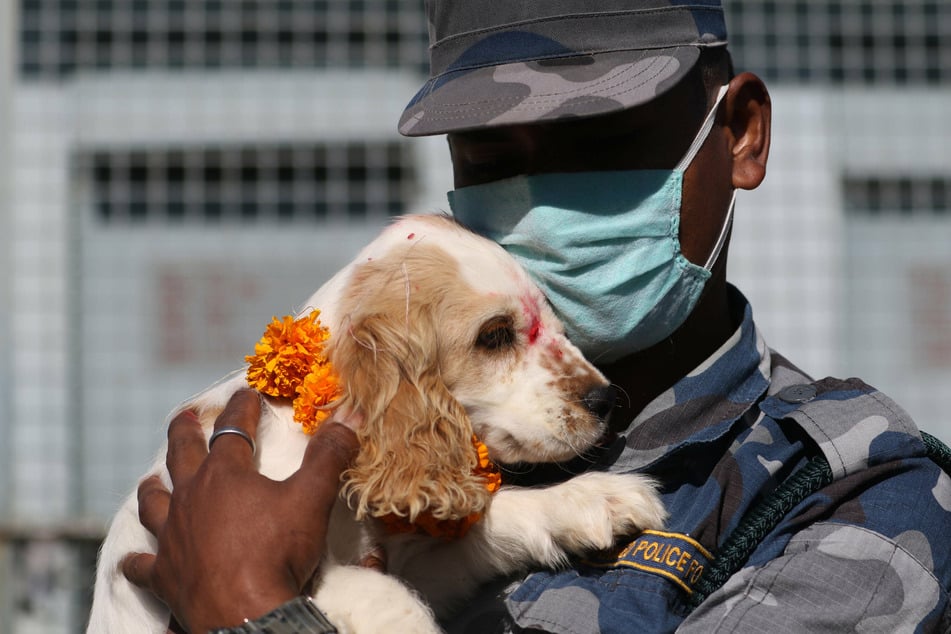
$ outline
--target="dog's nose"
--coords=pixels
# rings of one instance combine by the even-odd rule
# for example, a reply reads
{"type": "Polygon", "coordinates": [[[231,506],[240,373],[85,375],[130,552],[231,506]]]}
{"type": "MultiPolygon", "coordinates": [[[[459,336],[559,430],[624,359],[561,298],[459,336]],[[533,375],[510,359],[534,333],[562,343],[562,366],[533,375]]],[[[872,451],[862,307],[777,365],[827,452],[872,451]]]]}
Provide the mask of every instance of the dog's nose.
{"type": "Polygon", "coordinates": [[[606,420],[613,409],[617,400],[618,392],[614,386],[595,387],[584,396],[582,400],[587,409],[597,416],[602,420],[606,420]]]}

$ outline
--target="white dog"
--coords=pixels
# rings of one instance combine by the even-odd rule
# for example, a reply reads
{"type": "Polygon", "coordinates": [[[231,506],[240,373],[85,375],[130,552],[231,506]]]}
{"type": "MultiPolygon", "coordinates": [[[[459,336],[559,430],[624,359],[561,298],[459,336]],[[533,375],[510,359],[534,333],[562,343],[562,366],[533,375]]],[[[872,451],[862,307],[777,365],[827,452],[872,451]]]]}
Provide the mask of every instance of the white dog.
{"type": "MultiPolygon", "coordinates": [[[[545,488],[502,487],[494,496],[474,473],[473,433],[487,445],[491,459],[499,463],[564,461],[582,453],[604,434],[608,381],[573,347],[541,293],[506,251],[442,216],[409,216],[394,223],[309,299],[304,314],[317,307],[330,333],[328,354],[343,388],[340,411],[359,412],[364,421],[359,433],[361,448],[352,468],[345,474],[344,497],[333,510],[327,556],[313,600],[342,632],[439,632],[435,617],[450,614],[478,585],[497,576],[529,569],[564,565],[569,555],[610,547],[618,537],[646,528],[659,528],[666,516],[651,481],[638,475],[587,473],[545,488]],[[438,519],[455,519],[484,514],[462,538],[449,541],[419,534],[388,534],[376,518],[394,514],[414,520],[425,512],[438,519]],[[386,548],[388,575],[350,565],[380,542],[386,548]]],[[[117,565],[128,552],[154,552],[155,540],[138,521],[136,495],[131,495],[115,517],[100,555],[89,633],[166,632],[168,610],[124,579],[117,565]]],[[[272,399],[264,409],[258,432],[259,471],[273,479],[284,479],[299,467],[308,438],[294,420],[290,405],[272,399]]],[[[198,408],[206,436],[229,397],[248,382],[238,373],[182,406],[198,408]]],[[[170,487],[162,451],[152,468],[170,487]]]]}

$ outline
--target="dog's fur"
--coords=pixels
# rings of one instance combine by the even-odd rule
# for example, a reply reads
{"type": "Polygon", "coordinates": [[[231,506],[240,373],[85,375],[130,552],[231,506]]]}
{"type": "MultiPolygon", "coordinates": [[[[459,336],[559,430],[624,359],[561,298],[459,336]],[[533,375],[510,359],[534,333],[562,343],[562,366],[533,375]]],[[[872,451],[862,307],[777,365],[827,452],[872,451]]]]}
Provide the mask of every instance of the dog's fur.
{"type": "MultiPolygon", "coordinates": [[[[344,481],[345,502],[338,503],[332,516],[327,559],[314,600],[342,632],[438,632],[431,609],[439,616],[449,613],[483,581],[533,567],[562,566],[569,555],[610,546],[618,536],[661,525],[665,515],[650,481],[637,475],[588,473],[546,488],[505,487],[491,498],[482,481],[470,473],[476,462],[470,436],[474,433],[488,446],[491,458],[500,463],[561,461],[581,454],[602,435],[605,423],[585,403],[608,383],[569,341],[541,293],[504,249],[465,230],[445,216],[408,216],[393,224],[308,300],[303,313],[319,307],[322,321],[330,330],[329,355],[345,389],[338,411],[359,412],[364,421],[359,433],[361,448],[344,481]],[[462,518],[478,511],[486,514],[462,539],[448,541],[417,535],[386,535],[373,518],[395,513],[412,518],[424,510],[438,518],[462,518]],[[350,565],[382,540],[391,576],[350,565]]],[[[128,552],[154,552],[155,540],[138,522],[136,496],[131,495],[118,512],[102,549],[89,632],[164,632],[169,616],[164,607],[126,581],[117,566],[128,552]]],[[[307,440],[286,403],[267,401],[258,430],[259,471],[277,480],[298,469],[307,440]]],[[[248,384],[239,372],[184,404],[198,409],[206,436],[231,393],[248,384]]],[[[151,468],[168,482],[163,450],[151,468]]]]}

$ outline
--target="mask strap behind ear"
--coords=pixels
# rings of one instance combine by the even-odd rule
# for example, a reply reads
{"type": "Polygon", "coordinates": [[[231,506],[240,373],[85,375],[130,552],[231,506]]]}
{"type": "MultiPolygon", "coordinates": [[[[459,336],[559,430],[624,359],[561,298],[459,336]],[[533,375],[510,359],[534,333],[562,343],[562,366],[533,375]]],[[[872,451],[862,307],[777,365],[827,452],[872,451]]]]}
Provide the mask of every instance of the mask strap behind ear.
{"type": "Polygon", "coordinates": [[[713,126],[718,108],[723,98],[726,94],[728,90],[729,85],[723,85],[719,90],[715,102],[703,122],[691,145],[684,156],[675,168],[678,171],[685,171],[692,162],[698,152],[706,140],[713,126]]]}
{"type": "Polygon", "coordinates": [[[734,188],[726,216],[719,235],[711,253],[707,261],[704,265],[705,270],[711,270],[719,257],[723,247],[726,242],[727,236],[732,225],[736,196],[736,190],[734,188]]]}

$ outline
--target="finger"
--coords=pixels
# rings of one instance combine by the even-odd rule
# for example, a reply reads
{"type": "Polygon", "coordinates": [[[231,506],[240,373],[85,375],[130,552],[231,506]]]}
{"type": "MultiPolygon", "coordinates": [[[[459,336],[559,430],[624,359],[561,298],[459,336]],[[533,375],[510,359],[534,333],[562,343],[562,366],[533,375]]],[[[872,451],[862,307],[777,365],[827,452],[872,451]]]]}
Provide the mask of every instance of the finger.
{"type": "Polygon", "coordinates": [[[253,466],[253,453],[252,449],[258,426],[261,410],[260,396],[258,392],[248,389],[242,389],[234,393],[215,422],[214,433],[226,427],[235,428],[247,434],[251,441],[238,434],[230,433],[218,436],[210,450],[211,455],[227,460],[232,464],[249,468],[253,466]]]}
{"type": "Polygon", "coordinates": [[[207,455],[207,450],[205,437],[196,413],[191,410],[185,410],[176,415],[170,423],[168,430],[168,447],[166,457],[166,464],[174,487],[191,478],[197,470],[207,455]]]}
{"type": "Polygon", "coordinates": [[[308,443],[300,469],[289,480],[292,486],[304,487],[311,494],[302,496],[302,499],[310,501],[314,506],[311,512],[329,512],[335,500],[340,487],[340,477],[344,470],[349,467],[358,450],[359,444],[357,437],[353,430],[339,423],[328,421],[319,427],[317,431],[308,443]]]}
{"type": "Polygon", "coordinates": [[[143,526],[153,535],[157,535],[160,529],[164,526],[167,519],[171,495],[158,476],[154,475],[147,478],[140,483],[137,491],[139,519],[143,526]]]}
{"type": "Polygon", "coordinates": [[[125,556],[120,563],[120,569],[124,576],[133,584],[145,590],[152,591],[152,574],[155,562],[155,555],[144,553],[132,553],[125,556]]]}
{"type": "Polygon", "coordinates": [[[299,471],[305,479],[314,480],[324,477],[330,477],[335,480],[339,478],[340,474],[349,466],[356,454],[359,447],[359,442],[357,436],[353,430],[341,424],[330,421],[320,427],[308,443],[299,471]]]}

